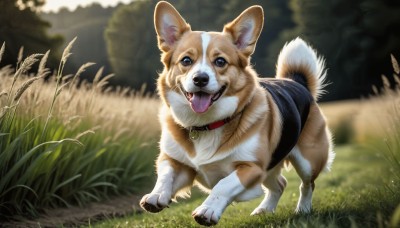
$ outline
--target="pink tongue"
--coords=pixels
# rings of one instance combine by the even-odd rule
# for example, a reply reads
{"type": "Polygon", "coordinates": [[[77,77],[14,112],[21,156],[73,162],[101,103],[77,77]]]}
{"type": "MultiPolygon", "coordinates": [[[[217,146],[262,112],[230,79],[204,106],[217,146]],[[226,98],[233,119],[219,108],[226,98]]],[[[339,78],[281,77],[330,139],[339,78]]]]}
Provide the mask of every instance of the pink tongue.
{"type": "Polygon", "coordinates": [[[196,92],[198,93],[194,93],[192,99],[190,100],[191,104],[191,108],[197,113],[202,113],[207,111],[211,104],[211,101],[212,95],[206,93],[200,92],[196,92]]]}

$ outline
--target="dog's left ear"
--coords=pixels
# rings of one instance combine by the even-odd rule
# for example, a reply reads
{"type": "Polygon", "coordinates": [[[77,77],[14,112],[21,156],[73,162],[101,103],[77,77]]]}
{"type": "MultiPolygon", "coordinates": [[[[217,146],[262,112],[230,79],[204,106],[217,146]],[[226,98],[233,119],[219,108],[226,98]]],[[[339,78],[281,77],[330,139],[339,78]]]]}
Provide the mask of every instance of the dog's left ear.
{"type": "Polygon", "coordinates": [[[264,15],[263,10],[261,6],[256,5],[248,8],[239,15],[236,19],[224,26],[223,32],[230,34],[234,43],[239,50],[247,57],[248,57],[253,53],[259,36],[263,27],[264,19],[264,15]]]}

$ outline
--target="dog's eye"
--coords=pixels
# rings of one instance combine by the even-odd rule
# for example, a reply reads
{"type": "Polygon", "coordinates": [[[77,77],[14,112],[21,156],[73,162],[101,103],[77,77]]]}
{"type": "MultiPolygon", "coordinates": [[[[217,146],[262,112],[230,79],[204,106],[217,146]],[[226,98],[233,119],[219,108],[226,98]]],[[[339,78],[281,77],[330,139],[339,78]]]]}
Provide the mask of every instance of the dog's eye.
{"type": "Polygon", "coordinates": [[[220,57],[219,57],[215,59],[214,64],[218,67],[223,67],[225,66],[227,62],[224,58],[220,57]]]}
{"type": "Polygon", "coordinates": [[[192,64],[192,59],[190,57],[186,56],[179,62],[184,66],[188,66],[192,64]]]}

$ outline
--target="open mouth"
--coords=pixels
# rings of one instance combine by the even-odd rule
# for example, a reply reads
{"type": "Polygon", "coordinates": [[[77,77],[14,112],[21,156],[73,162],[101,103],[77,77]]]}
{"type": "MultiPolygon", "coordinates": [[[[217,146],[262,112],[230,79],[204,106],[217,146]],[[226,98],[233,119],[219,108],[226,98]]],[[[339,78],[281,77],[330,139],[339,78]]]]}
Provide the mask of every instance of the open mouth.
{"type": "Polygon", "coordinates": [[[186,92],[185,90],[181,89],[184,94],[186,98],[190,103],[191,107],[195,113],[203,113],[207,111],[211,105],[221,97],[224,92],[226,88],[226,86],[222,86],[220,90],[216,93],[214,94],[210,94],[203,91],[201,91],[193,93],[186,92]]]}

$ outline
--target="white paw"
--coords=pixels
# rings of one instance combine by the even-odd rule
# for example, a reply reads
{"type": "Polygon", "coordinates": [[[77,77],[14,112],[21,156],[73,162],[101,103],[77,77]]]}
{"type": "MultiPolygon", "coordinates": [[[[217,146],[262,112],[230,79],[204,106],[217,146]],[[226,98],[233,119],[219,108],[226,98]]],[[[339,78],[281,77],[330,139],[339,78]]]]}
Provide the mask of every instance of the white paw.
{"type": "Polygon", "coordinates": [[[257,207],[256,210],[255,208],[251,214],[251,216],[260,215],[267,213],[271,213],[275,212],[272,210],[266,209],[268,208],[257,207]]]}
{"type": "Polygon", "coordinates": [[[193,217],[196,221],[198,223],[205,226],[209,226],[216,225],[218,222],[221,216],[222,212],[218,211],[210,206],[201,205],[192,212],[192,215],[193,217]]]}
{"type": "Polygon", "coordinates": [[[306,213],[310,213],[312,208],[311,196],[307,198],[301,198],[298,203],[296,208],[295,213],[299,213],[301,214],[306,213]]]}
{"type": "Polygon", "coordinates": [[[300,207],[298,206],[295,211],[295,213],[300,214],[307,214],[311,212],[311,205],[308,205],[304,206],[300,206],[300,207]]]}
{"type": "Polygon", "coordinates": [[[149,212],[155,213],[159,212],[166,207],[168,207],[168,206],[171,201],[171,196],[167,194],[163,193],[151,193],[144,196],[143,196],[140,202],[140,206],[145,210],[149,212]]]}

